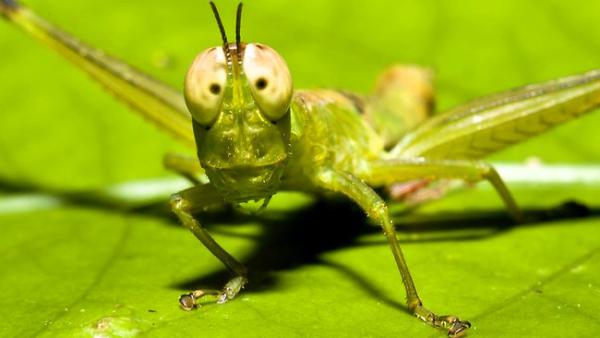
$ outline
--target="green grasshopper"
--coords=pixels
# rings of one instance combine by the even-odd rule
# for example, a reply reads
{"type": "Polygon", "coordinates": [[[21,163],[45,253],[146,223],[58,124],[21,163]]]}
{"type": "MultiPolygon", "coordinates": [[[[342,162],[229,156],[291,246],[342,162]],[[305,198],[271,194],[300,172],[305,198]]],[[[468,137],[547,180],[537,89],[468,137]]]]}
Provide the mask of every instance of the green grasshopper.
{"type": "Polygon", "coordinates": [[[166,166],[189,179],[196,185],[171,196],[171,208],[180,220],[235,276],[221,288],[212,290],[201,289],[181,296],[179,302],[182,309],[191,310],[207,300],[224,303],[234,298],[247,282],[247,269],[219,245],[195,217],[198,212],[254,200],[263,201],[263,207],[277,191],[298,191],[320,195],[330,192],[344,195],[359,205],[371,220],[381,225],[390,246],[405,288],[409,312],[433,326],[447,330],[449,336],[463,335],[472,324],[453,315],[439,316],[425,307],[419,296],[402,253],[386,202],[373,189],[401,182],[459,179],[469,182],[488,181],[496,190],[512,217],[518,221],[522,215],[511,194],[493,167],[481,161],[483,157],[550,129],[600,106],[600,70],[519,88],[473,101],[433,117],[429,117],[432,99],[431,77],[427,70],[415,67],[395,66],[384,73],[373,96],[366,96],[334,90],[293,90],[291,76],[283,58],[265,44],[242,42],[240,34],[242,5],[238,5],[235,42],[229,43],[216,6],[210,2],[222,38],[222,46],[211,48],[199,54],[186,75],[183,95],[126,64],[76,40],[13,0],[1,0],[0,14],[47,46],[57,51],[138,112],[184,143],[196,147],[198,159],[176,156],[166,157],[166,166]],[[209,180],[204,184],[197,178],[204,173],[209,180]]]}

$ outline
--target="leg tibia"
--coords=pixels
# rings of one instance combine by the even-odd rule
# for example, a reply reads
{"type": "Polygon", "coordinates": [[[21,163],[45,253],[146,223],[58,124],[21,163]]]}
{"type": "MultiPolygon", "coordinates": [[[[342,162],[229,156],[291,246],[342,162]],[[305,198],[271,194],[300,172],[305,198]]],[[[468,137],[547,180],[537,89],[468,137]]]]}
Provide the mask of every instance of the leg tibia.
{"type": "MultiPolygon", "coordinates": [[[[215,256],[225,264],[228,269],[238,275],[246,275],[246,268],[236,260],[217,243],[208,232],[193,215],[193,211],[207,206],[210,202],[198,203],[207,199],[206,193],[212,192],[209,185],[205,186],[200,186],[189,189],[173,195],[171,198],[171,206],[173,211],[178,217],[184,226],[190,230],[215,256]]],[[[218,200],[211,203],[217,203],[222,202],[218,200]]]]}
{"type": "Polygon", "coordinates": [[[171,206],[173,211],[178,217],[184,226],[190,230],[212,254],[220,260],[235,276],[220,290],[197,290],[190,293],[182,295],[179,300],[181,307],[186,310],[190,310],[199,305],[198,301],[208,296],[213,297],[215,302],[222,303],[234,298],[241,289],[246,284],[246,268],[218,244],[201,224],[193,215],[194,212],[224,204],[223,201],[210,185],[201,185],[181,192],[176,194],[171,197],[171,206]]]}
{"type": "Polygon", "coordinates": [[[387,206],[383,200],[367,185],[359,179],[346,173],[333,170],[327,170],[318,175],[318,180],[317,184],[325,189],[341,193],[345,195],[357,203],[369,216],[373,220],[381,225],[387,238],[406,291],[407,302],[409,310],[417,317],[433,326],[447,330],[450,336],[456,336],[460,334],[470,327],[469,321],[460,321],[456,316],[437,316],[432,312],[423,307],[399,244],[394,226],[390,218],[387,206]]]}

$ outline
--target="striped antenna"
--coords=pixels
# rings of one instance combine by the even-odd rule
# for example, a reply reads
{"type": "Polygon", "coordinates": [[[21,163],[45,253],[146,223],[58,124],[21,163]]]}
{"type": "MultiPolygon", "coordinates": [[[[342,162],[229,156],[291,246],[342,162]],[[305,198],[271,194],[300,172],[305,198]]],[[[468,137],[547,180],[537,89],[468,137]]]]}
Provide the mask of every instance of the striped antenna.
{"type": "Polygon", "coordinates": [[[242,58],[241,55],[241,33],[240,35],[241,27],[241,20],[243,4],[241,1],[238,5],[237,9],[236,22],[236,48],[239,62],[240,60],[240,63],[242,58]]]}
{"type": "Polygon", "coordinates": [[[218,25],[223,43],[223,48],[228,64],[232,63],[231,62],[231,57],[229,49],[229,42],[228,44],[226,33],[222,22],[218,11],[214,2],[210,1],[209,3],[212,9],[213,13],[218,25]]]}

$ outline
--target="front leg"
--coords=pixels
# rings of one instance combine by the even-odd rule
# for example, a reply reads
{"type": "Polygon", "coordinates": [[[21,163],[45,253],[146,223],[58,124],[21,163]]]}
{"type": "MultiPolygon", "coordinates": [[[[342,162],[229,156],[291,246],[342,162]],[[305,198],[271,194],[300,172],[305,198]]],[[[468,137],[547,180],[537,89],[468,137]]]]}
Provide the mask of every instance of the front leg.
{"type": "Polygon", "coordinates": [[[389,215],[387,205],[375,191],[359,179],[349,174],[332,169],[321,171],[317,176],[317,184],[324,189],[342,193],[354,201],[366,212],[368,216],[381,225],[387,238],[400,273],[405,289],[407,298],[408,308],[415,316],[435,327],[447,330],[449,336],[454,337],[462,335],[470,326],[469,321],[462,321],[455,316],[438,316],[423,306],[422,302],[418,295],[417,291],[400,247],[394,226],[389,215]]]}
{"type": "Polygon", "coordinates": [[[208,232],[193,215],[194,212],[203,211],[221,206],[225,203],[222,199],[209,183],[204,185],[196,186],[173,195],[171,198],[171,207],[182,223],[187,228],[201,241],[204,246],[224,264],[235,276],[220,290],[210,289],[199,289],[187,294],[182,295],[179,300],[181,307],[186,310],[191,310],[198,306],[200,300],[209,297],[214,297],[214,301],[220,304],[234,298],[244,286],[247,281],[246,277],[247,273],[246,268],[219,245],[208,232]]]}

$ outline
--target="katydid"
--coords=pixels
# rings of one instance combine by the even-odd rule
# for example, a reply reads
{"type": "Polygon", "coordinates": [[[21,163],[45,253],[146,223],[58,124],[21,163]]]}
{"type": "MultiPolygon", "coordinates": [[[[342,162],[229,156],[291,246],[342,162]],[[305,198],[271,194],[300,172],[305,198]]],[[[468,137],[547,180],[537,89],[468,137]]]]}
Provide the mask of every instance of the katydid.
{"type": "Polygon", "coordinates": [[[600,70],[524,87],[479,99],[429,118],[433,91],[428,70],[412,66],[394,66],[384,73],[373,95],[367,96],[335,90],[293,90],[291,76],[283,58],[264,43],[242,43],[240,31],[242,4],[238,5],[235,41],[230,43],[214,3],[210,2],[221,35],[222,45],[208,49],[198,55],[186,74],[183,94],[122,62],[80,42],[52,25],[29,9],[11,0],[1,0],[0,13],[39,41],[58,52],[103,85],[108,91],[185,144],[196,147],[197,159],[185,157],[166,157],[165,165],[193,181],[196,185],[171,197],[171,208],[181,221],[234,275],[222,288],[211,290],[196,290],[181,296],[179,302],[182,309],[191,310],[208,299],[222,304],[234,298],[248,281],[246,268],[218,244],[201,224],[196,213],[230,204],[235,205],[252,200],[267,202],[278,191],[290,190],[319,195],[330,191],[344,195],[358,204],[373,221],[380,224],[388,241],[405,289],[409,311],[422,320],[455,336],[463,335],[471,324],[454,316],[439,316],[425,307],[417,292],[399,244],[386,202],[373,189],[401,182],[459,179],[469,182],[488,181],[495,188],[510,214],[518,221],[522,215],[511,194],[493,167],[480,160],[484,157],[600,107],[600,70]],[[197,178],[200,173],[206,173],[209,182],[203,184],[197,178]]]}

